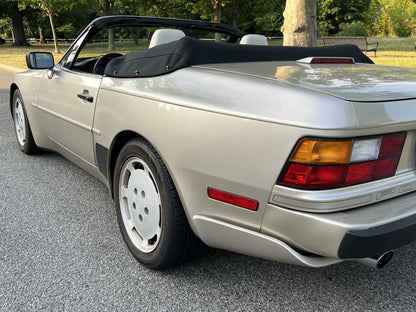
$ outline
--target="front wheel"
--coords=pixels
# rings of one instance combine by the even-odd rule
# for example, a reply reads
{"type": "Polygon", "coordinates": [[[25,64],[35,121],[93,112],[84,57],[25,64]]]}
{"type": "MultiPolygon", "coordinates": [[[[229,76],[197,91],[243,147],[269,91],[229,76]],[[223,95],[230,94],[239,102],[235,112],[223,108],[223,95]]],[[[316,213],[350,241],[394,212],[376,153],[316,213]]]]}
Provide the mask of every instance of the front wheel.
{"type": "Polygon", "coordinates": [[[170,175],[160,157],[150,144],[140,139],[133,139],[126,144],[121,151],[116,162],[114,182],[114,189],[118,221],[123,237],[131,251],[138,261],[151,269],[164,269],[173,267],[196,256],[201,248],[202,243],[193,233],[188,223],[178,195],[170,175]]]}
{"type": "Polygon", "coordinates": [[[12,108],[12,113],[14,124],[15,131],[18,145],[22,152],[26,154],[35,154],[38,150],[33,137],[29,123],[24,104],[20,91],[16,89],[13,95],[12,108]]]}

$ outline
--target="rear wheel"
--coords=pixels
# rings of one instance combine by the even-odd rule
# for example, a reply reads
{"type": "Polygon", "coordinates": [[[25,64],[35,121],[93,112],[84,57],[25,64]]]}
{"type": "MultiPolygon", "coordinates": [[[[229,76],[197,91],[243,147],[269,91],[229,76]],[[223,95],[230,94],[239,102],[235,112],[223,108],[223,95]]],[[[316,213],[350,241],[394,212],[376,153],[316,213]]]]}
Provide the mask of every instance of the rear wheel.
{"type": "Polygon", "coordinates": [[[12,114],[14,123],[16,136],[19,147],[25,154],[34,154],[38,152],[38,149],[33,138],[31,130],[27,116],[26,111],[22,97],[20,91],[16,89],[13,96],[12,109],[12,114]]]}
{"type": "Polygon", "coordinates": [[[133,139],[126,144],[121,151],[116,162],[114,184],[114,189],[118,221],[123,237],[131,251],[138,261],[153,269],[164,269],[173,267],[196,256],[200,251],[202,243],[193,233],[187,221],[184,211],[172,180],[160,157],[150,144],[140,139],[133,139]]]}

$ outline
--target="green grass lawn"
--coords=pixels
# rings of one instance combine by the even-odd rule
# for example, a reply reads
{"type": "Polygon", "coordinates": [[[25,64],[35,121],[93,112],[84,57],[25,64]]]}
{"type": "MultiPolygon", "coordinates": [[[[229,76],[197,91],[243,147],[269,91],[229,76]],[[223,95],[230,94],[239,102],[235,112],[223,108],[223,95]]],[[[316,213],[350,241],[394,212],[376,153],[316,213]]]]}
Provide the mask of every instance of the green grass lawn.
{"type": "Polygon", "coordinates": [[[407,51],[414,52],[415,50],[415,45],[416,39],[412,38],[368,38],[368,42],[370,43],[377,42],[379,43],[378,50],[381,51],[407,51]]]}
{"type": "Polygon", "coordinates": [[[13,66],[19,67],[23,69],[27,69],[26,65],[25,56],[27,52],[33,51],[33,52],[37,51],[50,52],[54,54],[55,61],[59,60],[63,55],[69,46],[69,44],[63,45],[65,44],[59,45],[60,53],[54,53],[54,44],[44,44],[42,45],[38,44],[25,47],[17,47],[7,44],[3,44],[5,45],[0,45],[0,63],[8,65],[13,66]]]}
{"type": "MultiPolygon", "coordinates": [[[[409,67],[416,67],[416,54],[415,45],[416,39],[408,38],[368,38],[368,42],[378,42],[379,44],[377,55],[375,58],[374,53],[369,53],[367,54],[376,64],[409,67]]],[[[54,55],[56,63],[63,55],[63,54],[69,46],[69,44],[61,44],[59,47],[62,53],[54,53],[54,48],[53,44],[48,44],[40,45],[38,44],[26,47],[16,47],[6,44],[4,45],[0,45],[0,63],[26,69],[25,54],[30,51],[43,51],[52,52],[54,55]]],[[[282,45],[282,39],[273,39],[269,41],[271,45],[282,45]]],[[[125,53],[124,49],[121,47],[118,52],[125,53]]],[[[107,53],[103,46],[103,54],[107,53]]]]}
{"type": "Polygon", "coordinates": [[[369,43],[374,42],[379,42],[377,57],[371,56],[375,53],[368,53],[368,55],[376,64],[385,65],[395,66],[410,67],[416,67],[416,54],[415,45],[416,39],[408,38],[369,38],[368,41],[369,43]]]}
{"type": "Polygon", "coordinates": [[[383,65],[396,66],[407,67],[411,67],[416,68],[416,51],[407,52],[403,51],[382,51],[377,53],[377,57],[372,56],[369,52],[368,56],[372,59],[375,64],[383,65]]]}

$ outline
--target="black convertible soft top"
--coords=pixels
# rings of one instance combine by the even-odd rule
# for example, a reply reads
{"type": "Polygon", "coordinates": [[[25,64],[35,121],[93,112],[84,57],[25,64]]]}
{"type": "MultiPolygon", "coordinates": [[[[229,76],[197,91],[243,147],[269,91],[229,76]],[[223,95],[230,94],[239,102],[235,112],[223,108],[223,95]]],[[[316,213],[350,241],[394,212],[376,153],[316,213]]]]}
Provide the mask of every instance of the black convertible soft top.
{"type": "Polygon", "coordinates": [[[353,57],[357,63],[373,63],[367,56],[363,54],[357,46],[351,45],[328,46],[322,47],[293,47],[271,46],[241,45],[237,44],[223,43],[195,39],[189,37],[185,37],[180,40],[165,44],[160,45],[144,51],[132,52],[116,58],[109,62],[105,69],[105,75],[113,77],[125,78],[158,76],[172,72],[176,70],[194,65],[221,63],[252,62],[267,61],[295,61],[307,57],[319,56],[324,57],[353,57]]]}

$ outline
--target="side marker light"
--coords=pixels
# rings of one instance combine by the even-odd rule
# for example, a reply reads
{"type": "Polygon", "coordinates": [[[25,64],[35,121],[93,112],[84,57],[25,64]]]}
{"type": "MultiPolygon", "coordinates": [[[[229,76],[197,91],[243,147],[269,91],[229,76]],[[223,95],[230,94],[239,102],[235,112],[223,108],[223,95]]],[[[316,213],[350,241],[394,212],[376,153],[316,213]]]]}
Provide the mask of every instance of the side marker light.
{"type": "Polygon", "coordinates": [[[212,199],[213,199],[233,205],[250,210],[255,211],[257,211],[259,204],[259,202],[255,200],[244,197],[226,192],[212,188],[208,188],[208,197],[212,199]]]}

